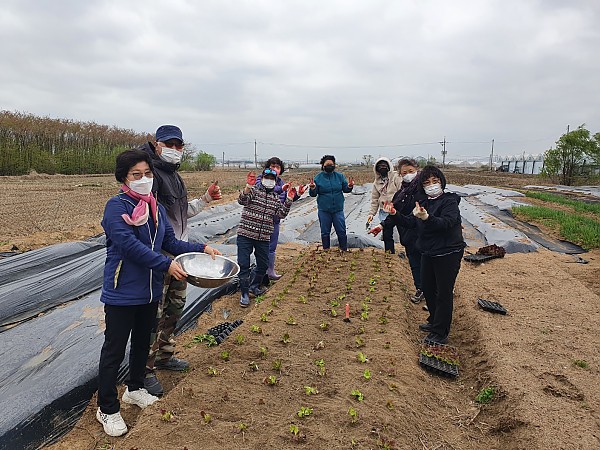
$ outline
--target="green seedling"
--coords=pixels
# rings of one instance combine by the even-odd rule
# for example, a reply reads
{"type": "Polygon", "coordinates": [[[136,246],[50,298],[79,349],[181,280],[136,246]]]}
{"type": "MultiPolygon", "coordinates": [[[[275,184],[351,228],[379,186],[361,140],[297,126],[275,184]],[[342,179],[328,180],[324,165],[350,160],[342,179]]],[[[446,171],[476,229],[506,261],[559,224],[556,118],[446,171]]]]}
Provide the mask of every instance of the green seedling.
{"type": "Polygon", "coordinates": [[[202,334],[204,335],[199,335],[195,336],[192,340],[193,343],[204,343],[209,347],[218,345],[216,339],[213,335],[207,334],[202,334]]]}
{"type": "Polygon", "coordinates": [[[266,313],[263,313],[262,315],[261,313],[260,320],[263,322],[268,322],[268,317],[266,313]]]}
{"type": "Polygon", "coordinates": [[[314,395],[318,394],[318,390],[316,388],[309,386],[304,386],[304,388],[306,395],[314,395]]]}
{"type": "Polygon", "coordinates": [[[278,384],[278,381],[275,375],[270,375],[263,380],[264,383],[271,386],[278,384]]]}
{"type": "Polygon", "coordinates": [[[330,314],[333,317],[337,317],[338,314],[336,309],[332,308],[331,307],[330,314]]]}
{"type": "Polygon", "coordinates": [[[262,332],[262,328],[260,326],[256,325],[252,325],[250,328],[251,332],[259,334],[263,333],[262,332]]]}
{"type": "Polygon", "coordinates": [[[367,312],[369,311],[369,308],[368,303],[363,302],[361,305],[362,309],[362,311],[367,312]]]}
{"type": "Polygon", "coordinates": [[[287,333],[286,333],[282,336],[281,341],[282,343],[287,344],[291,341],[290,335],[287,333]]]}
{"type": "Polygon", "coordinates": [[[384,344],[384,349],[390,349],[391,345],[391,342],[390,341],[386,341],[384,344]]]}
{"type": "Polygon", "coordinates": [[[573,365],[580,368],[587,369],[589,368],[589,364],[584,360],[575,360],[573,363],[573,365]]]}
{"type": "Polygon", "coordinates": [[[352,389],[351,395],[354,396],[357,401],[362,402],[364,399],[364,395],[357,389],[353,390],[352,389]]]}
{"type": "Polygon", "coordinates": [[[476,402],[482,404],[487,404],[491,402],[494,398],[495,397],[496,389],[494,386],[488,386],[490,387],[483,388],[478,394],[475,399],[476,402]]]}
{"type": "Polygon", "coordinates": [[[394,450],[395,448],[395,442],[391,440],[387,440],[386,438],[382,437],[380,437],[377,442],[378,447],[384,450],[394,450]]]}
{"type": "Polygon", "coordinates": [[[383,315],[378,318],[378,323],[381,324],[387,324],[388,322],[387,316],[383,315]]]}
{"type": "Polygon", "coordinates": [[[358,361],[362,363],[367,363],[369,361],[365,354],[364,354],[361,352],[359,352],[357,356],[358,361]]]}
{"type": "Polygon", "coordinates": [[[339,307],[340,303],[336,300],[332,300],[330,303],[331,307],[334,308],[339,307]]]}
{"type": "Polygon", "coordinates": [[[278,307],[278,300],[275,298],[273,298],[271,304],[274,307],[278,307]]]}
{"type": "Polygon", "coordinates": [[[361,311],[361,317],[360,315],[361,320],[365,321],[368,320],[369,314],[367,311],[363,311],[362,313],[361,311]]]}
{"type": "Polygon", "coordinates": [[[320,376],[325,376],[326,372],[326,369],[324,360],[322,358],[320,359],[315,361],[315,364],[319,367],[319,371],[318,372],[320,376]]]}
{"type": "Polygon", "coordinates": [[[200,414],[203,419],[204,423],[207,424],[211,423],[212,419],[212,417],[210,414],[206,413],[203,411],[201,411],[200,414]]]}
{"type": "Polygon", "coordinates": [[[260,295],[255,298],[255,302],[257,305],[263,302],[265,298],[265,296],[264,295],[260,295]]]}
{"type": "Polygon", "coordinates": [[[287,320],[286,319],[286,324],[291,325],[297,325],[297,323],[294,318],[293,316],[289,316],[287,320]]]}
{"type": "Polygon", "coordinates": [[[230,357],[230,352],[229,350],[225,350],[220,353],[220,355],[221,359],[225,361],[229,361],[230,357]]]}
{"type": "Polygon", "coordinates": [[[386,406],[389,410],[393,410],[395,407],[395,406],[392,401],[393,400],[388,400],[386,404],[386,406]]]}
{"type": "Polygon", "coordinates": [[[236,340],[237,345],[242,345],[244,343],[245,339],[244,335],[243,335],[239,334],[241,335],[236,335],[235,342],[236,340]]]}
{"type": "Polygon", "coordinates": [[[348,279],[349,282],[352,283],[356,280],[356,277],[355,272],[350,272],[348,279]]]}
{"type": "Polygon", "coordinates": [[[285,287],[282,292],[285,295],[287,295],[289,291],[289,287],[285,287]]]}
{"type": "Polygon", "coordinates": [[[297,413],[298,417],[302,418],[307,417],[312,414],[313,410],[312,408],[308,407],[301,407],[299,411],[297,413]]]}
{"type": "Polygon", "coordinates": [[[370,286],[374,286],[376,283],[376,279],[373,277],[372,276],[369,280],[369,284],[370,286]]]}
{"type": "Polygon", "coordinates": [[[359,415],[358,410],[352,407],[351,406],[348,410],[348,415],[350,416],[351,420],[352,423],[356,423],[358,420],[359,415]]]}
{"type": "Polygon", "coordinates": [[[171,422],[175,419],[175,415],[172,411],[168,411],[163,409],[161,409],[161,420],[165,421],[166,422],[171,422]]]}
{"type": "Polygon", "coordinates": [[[272,364],[272,369],[278,372],[281,372],[282,368],[282,360],[280,359],[275,359],[272,364]]]}
{"type": "Polygon", "coordinates": [[[357,333],[358,334],[364,334],[365,332],[365,327],[366,326],[362,325],[358,328],[357,333]]]}
{"type": "Polygon", "coordinates": [[[371,373],[369,369],[365,369],[363,373],[363,377],[367,380],[370,380],[371,378],[371,373]]]}
{"type": "Polygon", "coordinates": [[[298,437],[300,432],[300,430],[298,426],[294,424],[291,424],[290,427],[290,431],[293,435],[294,437],[298,437]]]}
{"type": "Polygon", "coordinates": [[[364,341],[360,336],[356,336],[355,341],[357,349],[363,347],[365,345],[364,341]]]}
{"type": "Polygon", "coordinates": [[[352,286],[350,283],[346,285],[346,291],[348,291],[348,292],[352,290],[352,286]]]}
{"type": "Polygon", "coordinates": [[[213,377],[218,376],[219,372],[218,371],[215,367],[210,366],[207,370],[208,375],[213,376],[213,377]]]}
{"type": "Polygon", "coordinates": [[[260,357],[264,359],[265,358],[268,356],[268,351],[267,347],[261,346],[259,350],[260,356],[260,357]]]}
{"type": "Polygon", "coordinates": [[[326,331],[329,329],[329,323],[325,321],[324,321],[319,325],[321,329],[321,330],[326,331]]]}
{"type": "Polygon", "coordinates": [[[247,430],[248,429],[248,425],[242,422],[240,422],[237,426],[238,430],[241,432],[243,432],[247,430]]]}
{"type": "Polygon", "coordinates": [[[307,299],[306,296],[302,295],[300,295],[298,299],[299,302],[303,304],[306,304],[307,303],[307,299]]]}
{"type": "Polygon", "coordinates": [[[346,294],[342,294],[338,296],[337,299],[340,303],[341,302],[346,298],[346,294]]]}
{"type": "Polygon", "coordinates": [[[369,292],[373,293],[374,292],[376,291],[376,288],[373,286],[369,288],[369,292]]]}
{"type": "Polygon", "coordinates": [[[285,295],[283,292],[277,294],[276,298],[281,301],[282,300],[284,299],[285,295]]]}

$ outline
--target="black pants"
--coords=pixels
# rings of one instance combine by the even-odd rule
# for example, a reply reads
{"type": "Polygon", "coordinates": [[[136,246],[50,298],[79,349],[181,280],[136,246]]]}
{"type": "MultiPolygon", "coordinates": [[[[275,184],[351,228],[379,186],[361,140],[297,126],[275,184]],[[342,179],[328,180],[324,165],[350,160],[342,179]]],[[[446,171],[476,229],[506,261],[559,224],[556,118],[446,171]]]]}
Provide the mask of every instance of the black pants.
{"type": "Polygon", "coordinates": [[[421,290],[421,260],[422,256],[420,251],[416,248],[415,244],[411,246],[405,246],[405,252],[407,256],[411,270],[412,275],[414,283],[416,290],[421,290]]]}
{"type": "Polygon", "coordinates": [[[123,306],[105,305],[105,340],[101,352],[98,379],[98,405],[104,414],[114,414],[120,410],[117,388],[117,381],[119,368],[124,358],[128,340],[131,333],[131,341],[129,357],[129,376],[125,383],[131,392],[144,387],[145,367],[149,352],[150,336],[155,325],[158,303],[154,302],[146,304],[131,306],[123,306]]]}
{"type": "Polygon", "coordinates": [[[434,257],[422,255],[421,264],[421,288],[425,296],[427,306],[429,310],[429,316],[428,321],[432,326],[432,332],[446,337],[449,333],[452,319],[453,305],[453,291],[457,275],[458,275],[464,250],[463,250],[443,256],[434,257]]]}
{"type": "MultiPolygon", "coordinates": [[[[388,225],[382,222],[383,230],[383,235],[384,247],[385,251],[394,254],[395,252],[394,237],[393,233],[394,231],[395,225],[388,225]]],[[[398,225],[398,233],[400,233],[400,228],[398,225]]]]}

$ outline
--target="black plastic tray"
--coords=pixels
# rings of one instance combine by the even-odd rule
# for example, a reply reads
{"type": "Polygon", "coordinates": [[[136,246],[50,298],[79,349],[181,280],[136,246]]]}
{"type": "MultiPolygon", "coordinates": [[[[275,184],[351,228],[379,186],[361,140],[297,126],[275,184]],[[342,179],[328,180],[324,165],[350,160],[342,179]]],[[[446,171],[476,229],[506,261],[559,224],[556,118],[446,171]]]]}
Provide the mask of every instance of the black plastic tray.
{"type": "Polygon", "coordinates": [[[459,376],[459,369],[457,365],[453,365],[443,361],[441,361],[432,356],[431,357],[420,353],[419,358],[419,364],[427,370],[442,376],[450,377],[455,378],[459,376]]]}
{"type": "Polygon", "coordinates": [[[499,256],[491,255],[471,254],[463,257],[464,261],[479,263],[487,261],[496,258],[500,257],[499,256]]]}
{"type": "Polygon", "coordinates": [[[236,328],[244,322],[238,319],[233,322],[225,322],[213,327],[208,330],[208,334],[209,334],[215,337],[217,344],[222,343],[233,331],[236,328]]]}
{"type": "Polygon", "coordinates": [[[481,299],[478,299],[478,305],[483,309],[490,312],[505,315],[507,314],[507,310],[500,304],[496,302],[492,302],[487,300],[481,299]]]}

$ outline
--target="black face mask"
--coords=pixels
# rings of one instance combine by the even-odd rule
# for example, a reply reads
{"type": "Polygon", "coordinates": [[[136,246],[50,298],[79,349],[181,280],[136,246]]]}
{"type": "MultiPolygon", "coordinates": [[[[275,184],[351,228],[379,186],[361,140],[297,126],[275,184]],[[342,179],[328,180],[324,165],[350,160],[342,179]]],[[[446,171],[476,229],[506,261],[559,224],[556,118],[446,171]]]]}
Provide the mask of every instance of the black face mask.
{"type": "Polygon", "coordinates": [[[387,177],[388,173],[389,173],[389,169],[386,167],[381,167],[376,171],[383,177],[387,177]]]}
{"type": "Polygon", "coordinates": [[[324,171],[328,173],[331,173],[335,170],[335,166],[333,165],[328,165],[324,166],[324,171]]]}

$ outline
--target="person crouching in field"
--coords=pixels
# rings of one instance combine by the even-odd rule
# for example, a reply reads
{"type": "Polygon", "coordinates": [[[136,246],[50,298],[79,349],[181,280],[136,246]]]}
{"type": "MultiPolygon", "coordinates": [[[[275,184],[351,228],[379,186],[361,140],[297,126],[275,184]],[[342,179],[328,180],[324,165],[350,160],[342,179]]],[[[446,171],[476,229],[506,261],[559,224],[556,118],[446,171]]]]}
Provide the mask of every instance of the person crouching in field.
{"type": "Polygon", "coordinates": [[[129,361],[129,376],[125,382],[127,386],[121,401],[145,408],[160,399],[144,389],[145,366],[149,351],[151,332],[155,325],[158,305],[162,298],[165,272],[180,281],[187,276],[179,264],[160,251],[166,251],[173,255],[191,252],[206,252],[214,258],[218,251],[202,244],[192,244],[177,239],[167,217],[166,209],[157,202],[151,191],[153,183],[153,165],[150,156],[141,150],[129,150],[117,155],[115,177],[122,185],[119,193],[107,201],[101,224],[106,234],[106,257],[102,290],[100,300],[104,303],[105,319],[104,343],[101,350],[98,379],[98,407],[95,418],[103,425],[105,433],[111,436],[121,436],[128,431],[120,412],[117,388],[117,380],[119,368],[124,358],[128,340],[131,334],[129,361]]]}
{"type": "Polygon", "coordinates": [[[240,305],[246,308],[250,303],[250,295],[255,297],[266,292],[260,286],[269,264],[269,246],[270,238],[274,230],[274,215],[282,219],[286,217],[296,194],[296,189],[292,187],[288,188],[284,203],[280,202],[279,197],[274,190],[278,173],[270,168],[265,168],[262,173],[261,183],[256,184],[256,175],[253,171],[247,174],[247,185],[240,194],[238,201],[244,207],[242,213],[237,236],[237,258],[240,269],[239,278],[241,294],[240,305]],[[254,252],[257,266],[252,274],[250,270],[250,255],[254,252]]]}
{"type": "MultiPolygon", "coordinates": [[[[429,316],[426,323],[419,325],[419,330],[430,333],[425,337],[426,342],[441,344],[447,343],[451,325],[453,308],[453,291],[466,244],[463,239],[459,205],[460,197],[453,193],[445,193],[446,179],[441,170],[433,166],[425,166],[419,175],[419,180],[422,189],[411,215],[398,214],[394,203],[387,203],[384,207],[396,223],[407,228],[416,228],[417,234],[416,244],[422,253],[421,262],[421,278],[422,288],[429,311],[429,316]]],[[[382,227],[379,225],[368,232],[376,235],[381,231],[382,227]]],[[[397,207],[401,210],[400,203],[397,207]]]]}

